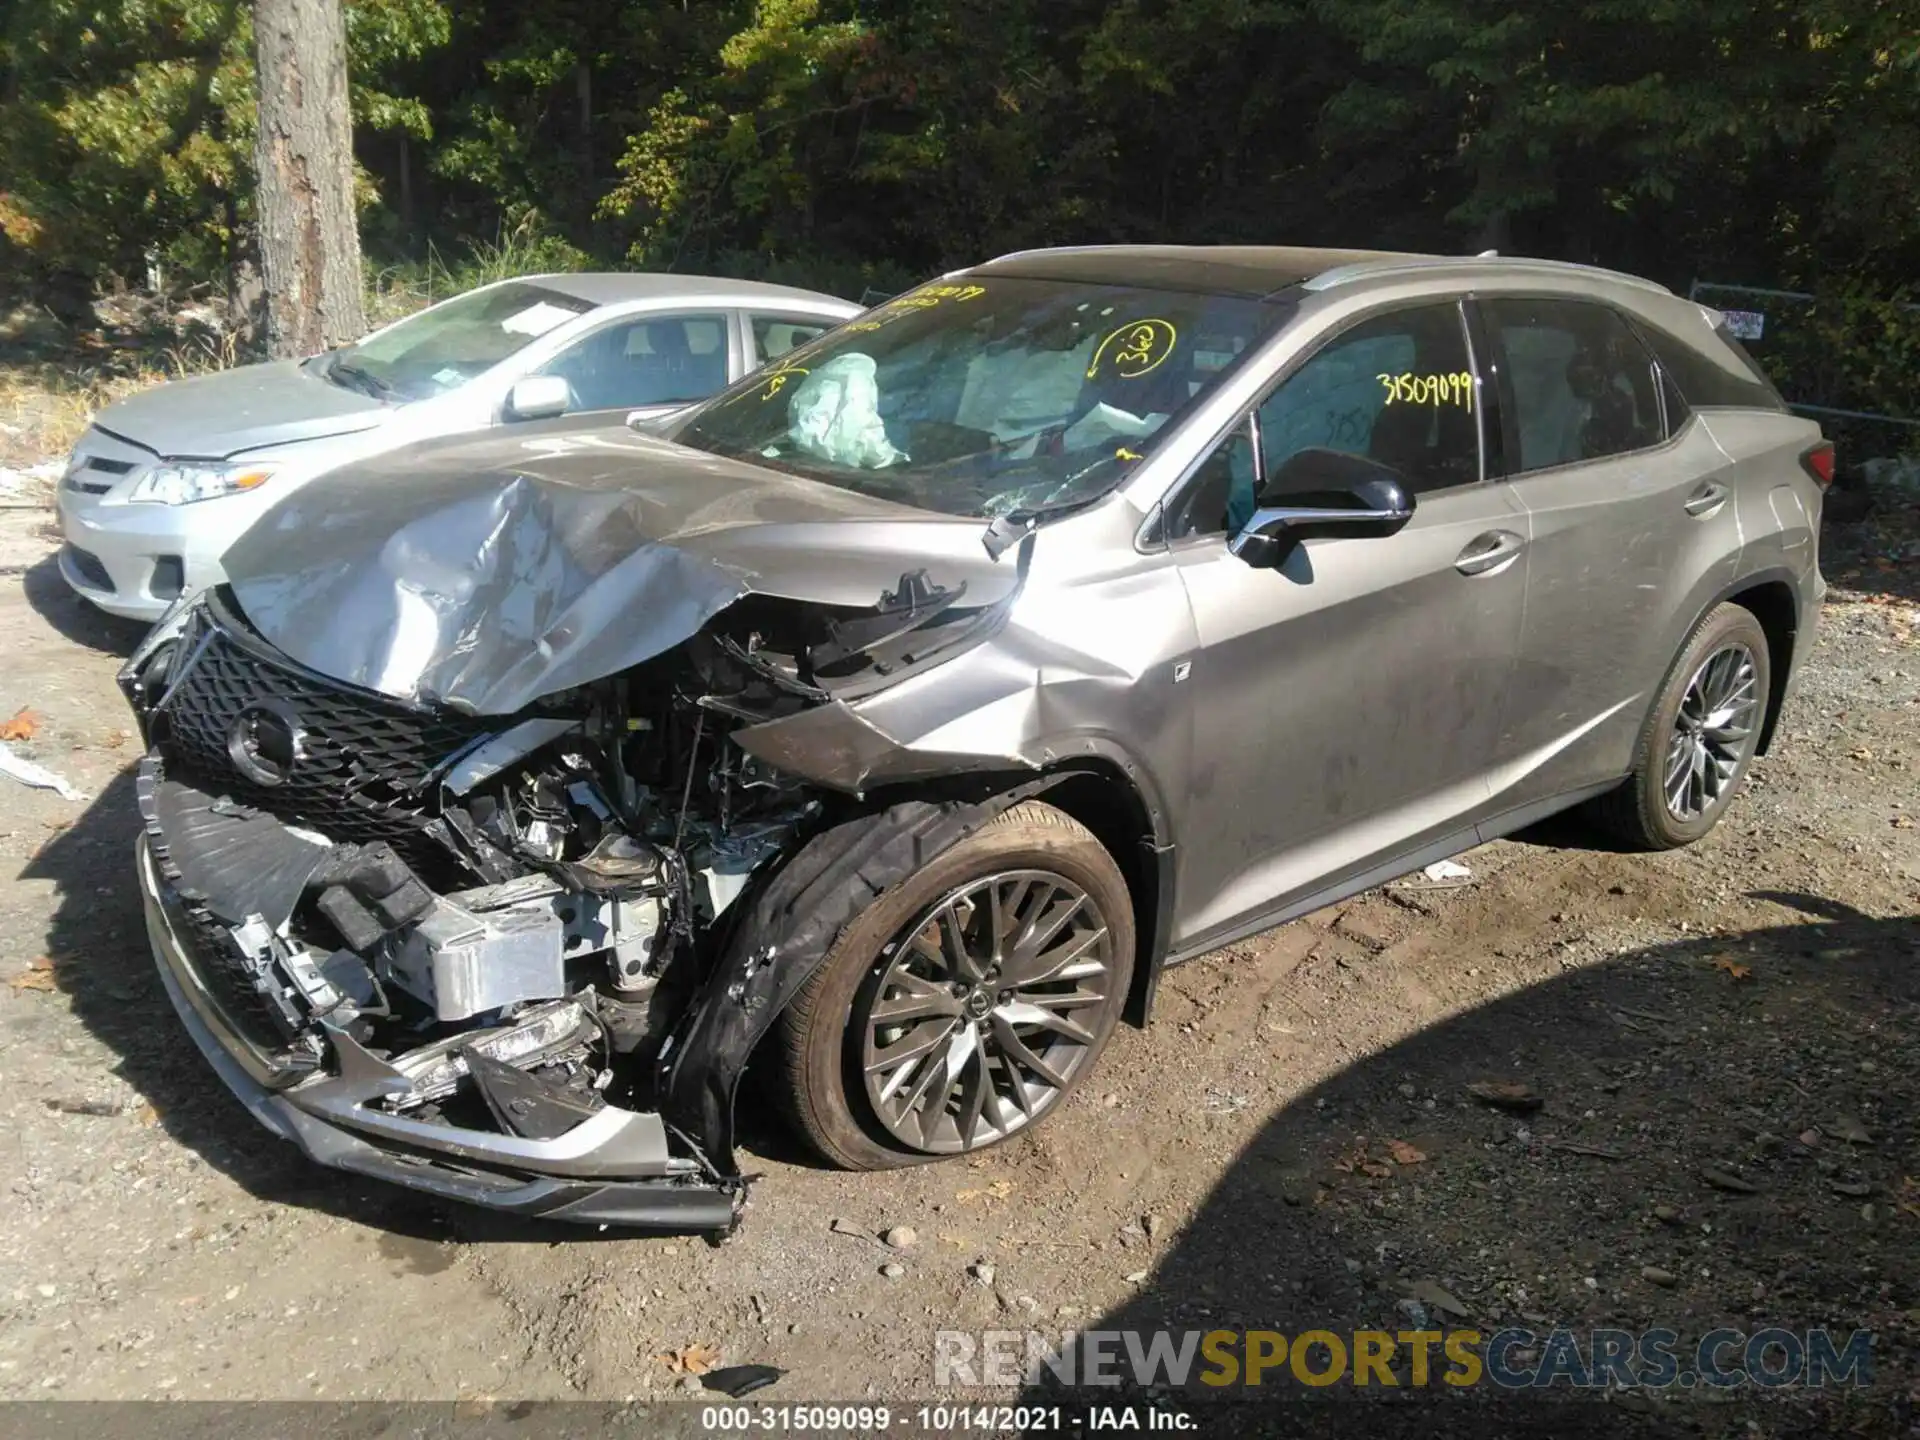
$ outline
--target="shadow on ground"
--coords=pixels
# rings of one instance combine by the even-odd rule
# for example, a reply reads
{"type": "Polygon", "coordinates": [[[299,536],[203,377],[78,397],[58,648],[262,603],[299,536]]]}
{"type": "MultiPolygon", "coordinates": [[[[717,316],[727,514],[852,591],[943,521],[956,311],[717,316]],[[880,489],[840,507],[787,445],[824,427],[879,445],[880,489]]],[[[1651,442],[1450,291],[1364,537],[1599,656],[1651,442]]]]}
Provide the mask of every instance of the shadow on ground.
{"type": "Polygon", "coordinates": [[[131,654],[149,628],[144,622],[125,619],[103,612],[74,592],[60,575],[56,556],[50,555],[28,568],[21,577],[24,595],[30,605],[55,631],[72,642],[124,658],[131,654]]]}
{"type": "MultiPolygon", "coordinates": [[[[1511,994],[1366,1058],[1272,1116],[1128,1303],[1087,1324],[1088,1330],[1333,1332],[1351,1352],[1355,1332],[1522,1328],[1537,1337],[1506,1352],[1524,1372],[1554,1329],[1674,1330],[1683,1376],[1702,1337],[1717,1329],[1874,1332],[1869,1386],[1708,1389],[1697,1384],[1576,1398],[1567,1379],[1547,1393],[1447,1387],[1438,1346],[1429,1389],[1413,1387],[1406,1345],[1396,1359],[1399,1387],[1305,1386],[1282,1361],[1256,1390],[1198,1384],[1206,1360],[1156,1404],[1193,1409],[1206,1433],[1829,1435],[1914,1434],[1920,1257],[1920,919],[1870,919],[1805,896],[1761,896],[1801,912],[1803,922],[1647,949],[1511,994]],[[1492,1081],[1526,1088],[1505,1110],[1480,1100],[1471,1088],[1492,1081]]],[[[1046,1373],[1027,1399],[1052,1404],[1063,1392],[1046,1373]]],[[[1142,1399],[1078,1389],[1071,1401],[1142,1399]]],[[[1314,1347],[1307,1373],[1325,1372],[1331,1352],[1314,1347]]]]}

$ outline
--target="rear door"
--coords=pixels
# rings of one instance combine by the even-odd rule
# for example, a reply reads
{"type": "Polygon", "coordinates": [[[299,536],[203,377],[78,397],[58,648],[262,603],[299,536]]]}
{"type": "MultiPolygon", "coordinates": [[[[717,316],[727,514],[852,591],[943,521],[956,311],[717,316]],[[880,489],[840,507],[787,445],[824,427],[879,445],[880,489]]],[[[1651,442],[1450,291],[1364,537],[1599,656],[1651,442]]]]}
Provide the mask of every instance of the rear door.
{"type": "Polygon", "coordinates": [[[838,322],[819,316],[756,311],[747,311],[746,315],[749,344],[747,366],[749,370],[772,362],[829,330],[838,322]]]}
{"type": "Polygon", "coordinates": [[[1521,623],[1527,559],[1524,515],[1506,487],[1482,482],[1480,397],[1458,303],[1450,300],[1379,312],[1335,334],[1289,374],[1200,468],[1170,508],[1169,540],[1193,609],[1199,645],[1181,687],[1193,718],[1192,838],[1181,845],[1175,947],[1195,950],[1220,941],[1282,905],[1469,827],[1482,809],[1521,623]],[[1259,473],[1314,445],[1344,450],[1394,465],[1417,498],[1412,521],[1393,537],[1309,539],[1278,570],[1253,568],[1231,554],[1226,541],[1250,513],[1259,473]]]}
{"type": "Polygon", "coordinates": [[[1477,303],[1480,334],[1499,371],[1503,474],[1530,517],[1532,538],[1524,630],[1501,744],[1500,809],[1512,808],[1608,783],[1628,772],[1637,733],[1674,653],[1674,617],[1693,614],[1736,573],[1741,542],[1726,457],[1709,432],[1678,403],[1662,403],[1662,374],[1653,356],[1619,312],[1598,301],[1563,297],[1487,296],[1477,303]]]}

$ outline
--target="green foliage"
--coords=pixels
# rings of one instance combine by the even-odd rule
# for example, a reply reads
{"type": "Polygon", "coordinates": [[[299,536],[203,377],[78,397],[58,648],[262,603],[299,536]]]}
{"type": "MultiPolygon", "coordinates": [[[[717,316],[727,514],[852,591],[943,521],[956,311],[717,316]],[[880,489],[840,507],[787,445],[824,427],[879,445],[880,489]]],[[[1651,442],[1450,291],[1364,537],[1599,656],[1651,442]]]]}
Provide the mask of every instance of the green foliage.
{"type": "Polygon", "coordinates": [[[1819,403],[1830,407],[1883,415],[1920,416],[1920,294],[1908,288],[1886,296],[1870,292],[1856,283],[1837,287],[1813,301],[1755,300],[1767,309],[1767,338],[1751,347],[1757,359],[1789,399],[1819,403]]]}
{"type": "Polygon", "coordinates": [[[1750,269],[1758,255],[1769,273],[1813,276],[1889,260],[1896,273],[1916,255],[1914,34],[1920,33],[1920,3],[1910,0],[1532,0],[1493,16],[1473,0],[1313,0],[1320,20],[1352,46],[1363,64],[1327,115],[1327,142],[1356,155],[1400,142],[1435,179],[1450,218],[1498,241],[1576,258],[1644,256],[1643,268],[1709,263],[1750,269]]]}
{"type": "MultiPolygon", "coordinates": [[[[12,221],[0,229],[17,265],[48,271],[137,274],[150,253],[193,276],[218,275],[233,261],[250,209],[254,116],[251,11],[245,0],[128,0],[96,5],[74,0],[14,0],[0,46],[0,69],[10,80],[0,92],[0,196],[12,221]]],[[[394,93],[387,77],[447,42],[449,19],[441,0],[349,0],[347,8],[354,105],[364,127],[432,134],[431,113],[421,98],[394,93]]]]}
{"type": "MultiPolygon", "coordinates": [[[[550,0],[537,7],[482,0],[346,0],[366,248],[390,290],[403,296],[513,269],[623,263],[800,279],[857,296],[1024,245],[1110,241],[1318,243],[1452,250],[1498,247],[1613,264],[1682,285],[1696,277],[1887,295],[1920,270],[1920,0],[1242,0],[550,0]]],[[[252,86],[248,0],[11,0],[0,47],[0,273],[137,274],[149,250],[187,277],[219,279],[246,250],[251,188],[252,86]]]]}
{"type": "Polygon", "coordinates": [[[5,64],[14,81],[0,112],[0,128],[11,141],[0,153],[0,189],[30,225],[29,253],[55,265],[81,269],[130,268],[148,246],[163,246],[199,227],[213,242],[193,257],[200,265],[218,258],[223,200],[239,191],[253,126],[247,14],[237,0],[146,0],[139,4],[88,6],[69,0],[18,0],[6,37],[5,64]]]}
{"type": "Polygon", "coordinates": [[[451,36],[451,14],[439,0],[352,0],[345,13],[351,68],[352,103],[357,124],[376,130],[402,130],[424,141],[433,137],[433,118],[427,102],[415,96],[389,94],[376,82],[446,46],[451,36]]]}
{"type": "Polygon", "coordinates": [[[369,274],[365,307],[370,325],[382,325],[436,301],[485,284],[518,276],[586,270],[592,267],[592,257],[553,232],[538,210],[522,209],[503,222],[492,239],[471,239],[460,244],[450,258],[429,241],[424,260],[385,265],[369,274]]]}

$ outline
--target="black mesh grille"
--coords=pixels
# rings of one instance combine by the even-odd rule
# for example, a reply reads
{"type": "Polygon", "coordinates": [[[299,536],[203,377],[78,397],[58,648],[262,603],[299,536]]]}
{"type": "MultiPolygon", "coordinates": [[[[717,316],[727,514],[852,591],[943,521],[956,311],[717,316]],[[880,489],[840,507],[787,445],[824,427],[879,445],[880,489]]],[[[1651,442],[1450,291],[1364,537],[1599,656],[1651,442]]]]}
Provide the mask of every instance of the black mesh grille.
{"type": "Polygon", "coordinates": [[[414,710],[333,683],[276,659],[259,641],[245,641],[217,623],[201,634],[182,637],[183,652],[199,656],[162,712],[170,769],[216,794],[225,794],[286,820],[304,824],[340,843],[390,842],[408,858],[436,866],[447,854],[423,833],[426,783],[433,770],[488,729],[484,722],[455,715],[414,710]],[[236,765],[229,748],[237,721],[267,701],[298,722],[300,750],[278,785],[259,784],[236,765]]]}

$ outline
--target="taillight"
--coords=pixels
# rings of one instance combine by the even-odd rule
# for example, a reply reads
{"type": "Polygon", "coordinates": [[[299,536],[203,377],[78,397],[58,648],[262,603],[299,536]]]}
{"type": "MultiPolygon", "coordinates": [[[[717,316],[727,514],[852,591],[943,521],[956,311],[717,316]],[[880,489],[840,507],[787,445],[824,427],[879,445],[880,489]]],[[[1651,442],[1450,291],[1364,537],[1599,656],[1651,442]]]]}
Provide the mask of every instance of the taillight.
{"type": "Polygon", "coordinates": [[[1800,456],[1802,466],[1813,480],[1823,489],[1828,488],[1833,482],[1835,474],[1836,454],[1834,444],[1824,441],[1810,448],[1800,456]]]}

